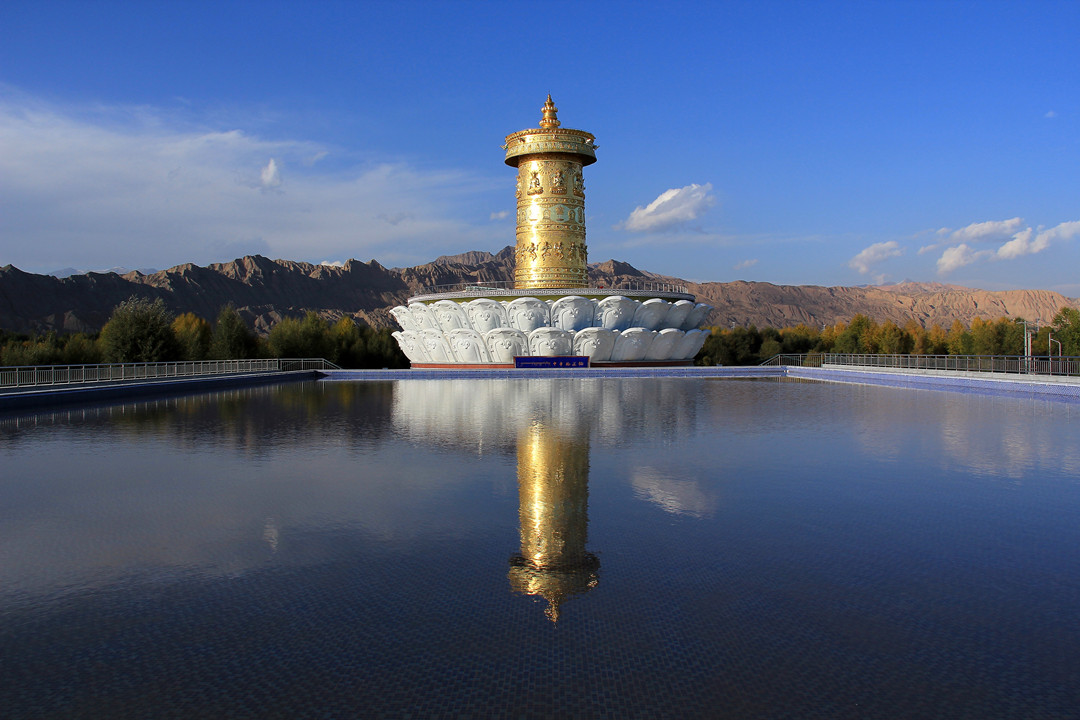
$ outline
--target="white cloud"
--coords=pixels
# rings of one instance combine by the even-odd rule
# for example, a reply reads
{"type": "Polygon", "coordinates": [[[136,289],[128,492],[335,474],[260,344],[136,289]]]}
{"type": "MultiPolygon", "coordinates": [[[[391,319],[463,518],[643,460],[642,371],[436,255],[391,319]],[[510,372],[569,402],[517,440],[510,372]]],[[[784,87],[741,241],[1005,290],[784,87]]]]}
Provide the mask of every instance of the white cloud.
{"type": "Polygon", "coordinates": [[[737,270],[746,269],[752,267],[758,263],[758,259],[748,259],[743,261],[742,261],[733,266],[733,269],[737,270]]]}
{"type": "Polygon", "coordinates": [[[1051,119],[1055,118],[1057,117],[1057,113],[1053,110],[1049,110],[1044,116],[1044,118],[1051,119]]]}
{"type": "Polygon", "coordinates": [[[899,256],[902,252],[897,241],[887,241],[873,244],[861,251],[848,262],[848,266],[862,274],[867,274],[871,272],[873,266],[889,258],[899,256]]]}
{"type": "Polygon", "coordinates": [[[1025,255],[1038,253],[1048,248],[1051,243],[1060,240],[1069,240],[1080,235],[1080,221],[1062,222],[1053,228],[1036,232],[1029,228],[1015,234],[1011,240],[1000,247],[996,254],[996,259],[1012,259],[1025,255]]]}
{"type": "Polygon", "coordinates": [[[468,208],[477,206],[472,197],[497,189],[497,182],[452,171],[422,171],[402,162],[347,166],[316,161],[328,152],[320,144],[299,140],[265,140],[236,129],[193,127],[159,110],[122,108],[58,108],[0,89],[0,196],[4,202],[0,263],[41,271],[67,265],[78,267],[143,266],[166,267],[183,262],[207,263],[228,260],[250,251],[296,260],[330,257],[374,257],[402,265],[481,244],[506,244],[497,226],[470,222],[468,208]]]}
{"type": "Polygon", "coordinates": [[[1046,235],[1049,242],[1055,242],[1061,240],[1071,240],[1080,236],[1080,220],[1076,221],[1071,221],[1063,222],[1056,226],[1048,230],[1040,231],[1039,236],[1046,235]]]}
{"type": "Polygon", "coordinates": [[[492,212],[489,219],[492,221],[500,220],[509,217],[510,211],[506,210],[502,210],[504,211],[492,212]]]}
{"type": "Polygon", "coordinates": [[[320,265],[332,267],[344,267],[346,261],[337,260],[333,261],[329,260],[324,260],[319,263],[320,265]]]}
{"type": "Polygon", "coordinates": [[[712,189],[711,182],[703,185],[692,184],[684,187],[666,190],[645,207],[639,206],[633,210],[627,220],[617,227],[633,232],[661,231],[696,219],[715,205],[715,198],[711,195],[712,189]]]}
{"type": "Polygon", "coordinates": [[[978,242],[1002,239],[1017,232],[1023,222],[1021,218],[1016,217],[1007,220],[999,221],[990,221],[974,223],[951,233],[951,239],[962,243],[969,242],[978,242]]]}
{"type": "Polygon", "coordinates": [[[955,270],[992,255],[992,251],[977,251],[963,243],[957,246],[947,248],[937,262],[937,270],[939,275],[945,275],[955,270]]]}
{"type": "Polygon", "coordinates": [[[949,235],[953,235],[957,236],[976,233],[979,226],[984,224],[975,223],[965,228],[955,231],[951,228],[945,227],[941,227],[936,230],[925,230],[915,234],[916,238],[920,236],[932,233],[937,239],[936,241],[926,245],[921,246],[917,251],[917,255],[923,255],[928,253],[935,252],[950,243],[949,235]]]}
{"type": "Polygon", "coordinates": [[[1034,249],[1031,239],[1034,234],[1033,229],[1029,227],[1015,234],[1011,240],[999,247],[996,253],[996,257],[1000,259],[1011,259],[1026,254],[1037,252],[1043,248],[1034,249]]]}
{"type": "MultiPolygon", "coordinates": [[[[938,274],[945,275],[962,267],[983,261],[1010,260],[1044,251],[1054,242],[1080,237],[1080,221],[1064,222],[1050,229],[1040,227],[1037,231],[1030,227],[1021,228],[1022,221],[1019,217],[1007,220],[975,223],[956,231],[946,231],[951,239],[968,241],[946,248],[937,262],[938,274]],[[984,241],[1001,240],[1012,235],[995,250],[985,250],[977,251],[967,243],[984,241]]],[[[923,246],[919,251],[920,255],[941,247],[944,243],[923,246]]]]}
{"type": "Polygon", "coordinates": [[[279,187],[282,182],[275,158],[271,158],[266,167],[262,169],[260,176],[261,184],[264,189],[270,189],[279,187]]]}

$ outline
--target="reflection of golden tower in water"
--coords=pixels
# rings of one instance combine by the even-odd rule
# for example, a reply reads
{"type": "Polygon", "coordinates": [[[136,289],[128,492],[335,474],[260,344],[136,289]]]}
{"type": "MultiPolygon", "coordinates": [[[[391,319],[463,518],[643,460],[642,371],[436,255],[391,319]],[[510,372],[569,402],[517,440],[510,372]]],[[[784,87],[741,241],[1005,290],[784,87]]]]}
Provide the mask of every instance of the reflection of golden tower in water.
{"type": "Polygon", "coordinates": [[[588,286],[585,238],[584,184],[582,168],[596,161],[594,136],[587,132],[560,127],[556,107],[548,94],[539,128],[523,130],[506,136],[506,164],[518,168],[517,195],[517,229],[515,283],[516,289],[571,288],[588,286]]]}
{"type": "Polygon", "coordinates": [[[554,622],[558,620],[561,604],[569,595],[587,592],[598,583],[599,560],[586,550],[588,515],[588,441],[561,436],[541,422],[534,422],[519,438],[518,453],[519,513],[521,544],[520,554],[512,557],[509,575],[511,587],[516,592],[543,597],[549,604],[544,613],[554,622]]]}

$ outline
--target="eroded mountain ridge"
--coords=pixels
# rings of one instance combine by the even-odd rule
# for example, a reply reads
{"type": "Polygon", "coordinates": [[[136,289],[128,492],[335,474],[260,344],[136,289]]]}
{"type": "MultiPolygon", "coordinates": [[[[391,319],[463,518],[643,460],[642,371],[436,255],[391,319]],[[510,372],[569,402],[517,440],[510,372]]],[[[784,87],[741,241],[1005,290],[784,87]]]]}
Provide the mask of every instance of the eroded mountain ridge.
{"type": "MultiPolygon", "coordinates": [[[[409,268],[385,268],[377,262],[348,261],[342,266],[320,265],[255,256],[204,266],[185,264],[150,274],[91,273],[63,278],[26,273],[10,265],[0,268],[0,328],[16,332],[93,331],[101,329],[115,305],[133,295],[152,299],[160,297],[174,313],[192,312],[212,321],[222,306],[231,302],[255,329],[264,333],[281,318],[314,311],[332,321],[346,315],[375,327],[396,326],[387,311],[428,287],[466,283],[506,282],[513,280],[513,247],[495,253],[473,251],[409,268]]],[[[715,307],[707,324],[722,326],[790,327],[801,323],[818,327],[847,321],[860,312],[880,322],[892,321],[902,326],[911,319],[925,327],[935,324],[948,328],[956,319],[968,326],[973,319],[1023,318],[1045,324],[1065,305],[1080,309],[1080,300],[1045,290],[986,291],[934,283],[908,282],[890,286],[854,287],[795,286],[746,281],[695,283],[639,270],[624,262],[612,260],[589,265],[590,284],[612,288],[624,283],[665,282],[684,285],[702,301],[715,307]]]]}

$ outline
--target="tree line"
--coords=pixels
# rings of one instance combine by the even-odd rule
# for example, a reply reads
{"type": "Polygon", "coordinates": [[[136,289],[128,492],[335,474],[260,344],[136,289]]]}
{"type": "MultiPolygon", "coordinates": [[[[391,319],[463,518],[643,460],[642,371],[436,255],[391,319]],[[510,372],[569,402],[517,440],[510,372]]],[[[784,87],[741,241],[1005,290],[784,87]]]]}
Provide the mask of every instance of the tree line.
{"type": "Polygon", "coordinates": [[[287,357],[320,357],[346,368],[408,368],[408,361],[388,329],[375,329],[344,317],[332,325],[313,311],[300,318],[284,318],[272,327],[267,337],[263,338],[250,329],[232,305],[222,307],[213,323],[190,312],[175,316],[169,312],[160,298],[154,300],[132,297],[117,306],[100,333],[25,335],[0,331],[0,366],[182,361],[287,357]]]}
{"type": "MultiPolygon", "coordinates": [[[[0,365],[37,365],[288,357],[321,357],[347,368],[407,368],[409,363],[388,329],[375,329],[344,317],[332,325],[312,311],[301,318],[284,318],[273,326],[265,339],[250,329],[234,307],[226,304],[212,323],[190,312],[175,316],[166,309],[164,301],[133,297],[119,304],[100,333],[27,335],[0,331],[0,365]]],[[[698,365],[755,365],[778,354],[840,353],[947,355],[1023,355],[1024,321],[1003,318],[993,321],[975,319],[969,328],[956,320],[948,331],[936,324],[925,329],[913,320],[901,327],[891,321],[880,323],[859,313],[851,321],[817,329],[802,325],[788,328],[714,327],[695,360],[698,365]]],[[[1048,355],[1051,335],[1053,355],[1080,356],[1080,310],[1063,306],[1050,323],[1032,336],[1033,355],[1048,355]]]]}
{"type": "MultiPolygon", "coordinates": [[[[851,321],[817,329],[802,325],[783,329],[747,327],[722,328],[714,327],[695,360],[698,365],[751,365],[760,363],[778,354],[831,353],[945,355],[1024,355],[1024,320],[1001,318],[993,322],[976,318],[968,328],[956,320],[948,331],[936,324],[925,329],[912,319],[902,327],[891,321],[880,323],[859,313],[851,321]]],[[[1050,324],[1032,334],[1032,354],[1045,356],[1051,353],[1051,337],[1053,355],[1080,356],[1080,311],[1064,306],[1055,316],[1050,324]]]]}

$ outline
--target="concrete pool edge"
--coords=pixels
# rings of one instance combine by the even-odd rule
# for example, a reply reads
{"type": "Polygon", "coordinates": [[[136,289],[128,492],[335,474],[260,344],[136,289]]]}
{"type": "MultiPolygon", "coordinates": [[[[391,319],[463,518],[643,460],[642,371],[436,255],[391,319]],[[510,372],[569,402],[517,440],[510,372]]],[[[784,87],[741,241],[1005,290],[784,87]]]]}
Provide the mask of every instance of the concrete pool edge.
{"type": "Polygon", "coordinates": [[[721,379],[787,378],[916,389],[1019,396],[1043,396],[1050,398],[1080,399],[1080,378],[1032,376],[970,373],[945,375],[940,372],[873,368],[773,366],[685,366],[671,367],[565,369],[417,370],[410,369],[293,371],[113,383],[103,386],[54,387],[0,393],[0,412],[79,403],[109,401],[132,397],[177,394],[312,379],[339,381],[448,380],[457,379],[515,379],[694,378],[721,379]]]}
{"type": "Polygon", "coordinates": [[[783,377],[785,368],[780,366],[707,366],[633,367],[603,368],[595,366],[588,368],[517,369],[513,368],[468,369],[332,370],[321,370],[318,374],[327,380],[398,380],[421,379],[558,379],[629,378],[713,377],[783,377]]]}
{"type": "Polygon", "coordinates": [[[0,392],[0,411],[21,410],[80,403],[111,401],[130,397],[163,396],[186,393],[314,379],[320,376],[316,371],[281,371],[135,381],[120,381],[96,385],[56,386],[0,392]]]}
{"type": "Polygon", "coordinates": [[[870,368],[774,366],[696,366],[675,368],[554,369],[532,370],[509,369],[499,370],[338,370],[320,371],[319,375],[328,380],[361,380],[438,379],[501,379],[572,378],[583,379],[606,378],[790,378],[917,389],[1028,396],[1033,395],[1064,398],[1080,398],[1080,378],[1011,375],[983,373],[945,374],[933,371],[901,370],[870,368]]]}
{"type": "Polygon", "coordinates": [[[786,368],[786,377],[835,382],[915,389],[922,389],[979,394],[1022,396],[1044,396],[1049,398],[1080,399],[1080,379],[1071,378],[1006,374],[1002,373],[958,373],[946,375],[939,371],[932,371],[868,368],[832,367],[811,368],[791,366],[786,368]]]}

